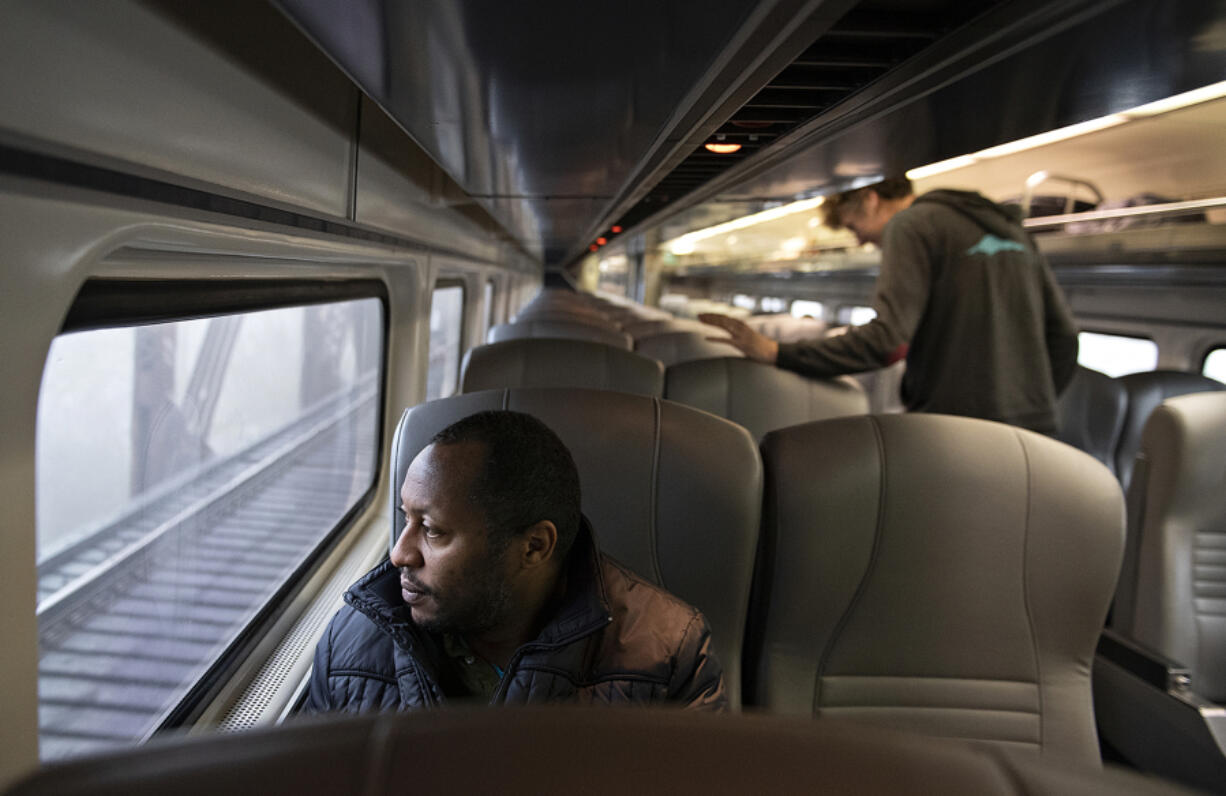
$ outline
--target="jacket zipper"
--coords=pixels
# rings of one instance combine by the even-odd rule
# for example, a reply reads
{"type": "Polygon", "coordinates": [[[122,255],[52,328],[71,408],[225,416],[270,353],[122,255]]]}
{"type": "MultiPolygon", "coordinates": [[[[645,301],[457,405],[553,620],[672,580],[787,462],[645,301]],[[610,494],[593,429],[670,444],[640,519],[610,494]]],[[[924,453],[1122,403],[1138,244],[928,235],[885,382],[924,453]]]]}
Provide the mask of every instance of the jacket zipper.
{"type": "Polygon", "coordinates": [[[598,631],[612,623],[613,619],[612,615],[606,615],[600,624],[593,624],[567,637],[550,644],[528,643],[516,650],[508,664],[496,690],[488,704],[492,706],[499,704],[505,697],[512,676],[516,673],[519,661],[529,652],[558,649],[573,643],[598,631]]]}

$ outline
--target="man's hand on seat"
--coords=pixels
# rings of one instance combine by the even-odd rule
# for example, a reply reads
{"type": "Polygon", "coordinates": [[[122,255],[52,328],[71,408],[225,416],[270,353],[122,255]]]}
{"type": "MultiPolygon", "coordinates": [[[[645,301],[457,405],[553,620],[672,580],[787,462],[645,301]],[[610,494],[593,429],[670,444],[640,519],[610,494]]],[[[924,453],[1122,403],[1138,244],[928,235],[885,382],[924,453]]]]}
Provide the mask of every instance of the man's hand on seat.
{"type": "Polygon", "coordinates": [[[743,352],[748,358],[769,364],[775,364],[777,358],[779,343],[754,331],[743,322],[725,315],[704,312],[697,317],[702,322],[725,330],[731,336],[727,337],[708,337],[707,340],[730,344],[743,352]]]}

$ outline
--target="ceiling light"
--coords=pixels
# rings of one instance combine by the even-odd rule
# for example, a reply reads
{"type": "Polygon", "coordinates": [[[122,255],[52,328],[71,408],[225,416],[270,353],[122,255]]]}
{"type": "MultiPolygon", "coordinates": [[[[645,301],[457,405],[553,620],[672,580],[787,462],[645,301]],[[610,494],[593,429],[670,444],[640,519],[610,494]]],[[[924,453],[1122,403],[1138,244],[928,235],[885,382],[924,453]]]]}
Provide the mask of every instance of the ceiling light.
{"type": "Polygon", "coordinates": [[[1111,114],[989,148],[980,151],[912,169],[906,172],[906,178],[913,180],[919,180],[974,164],[982,160],[1014,154],[1112,127],[1137,119],[1149,117],[1209,101],[1226,97],[1226,80],[1117,113],[1111,114]]]}
{"type": "Polygon", "coordinates": [[[911,169],[904,174],[908,180],[917,180],[943,173],[976,163],[978,159],[969,155],[964,155],[935,163],[911,169]]]}
{"type": "Polygon", "coordinates": [[[738,143],[718,143],[711,142],[704,144],[705,149],[716,154],[730,154],[739,151],[743,146],[738,143]]]}
{"type": "Polygon", "coordinates": [[[1137,118],[1155,115],[1179,109],[1226,96],[1226,80],[1197,89],[1179,94],[1124,111],[1118,114],[1130,118],[1137,118]]]}
{"type": "Polygon", "coordinates": [[[797,213],[815,209],[823,203],[825,197],[814,197],[779,206],[713,226],[693,231],[680,236],[664,244],[675,254],[680,255],[694,253],[696,242],[784,217],[797,213]]]}

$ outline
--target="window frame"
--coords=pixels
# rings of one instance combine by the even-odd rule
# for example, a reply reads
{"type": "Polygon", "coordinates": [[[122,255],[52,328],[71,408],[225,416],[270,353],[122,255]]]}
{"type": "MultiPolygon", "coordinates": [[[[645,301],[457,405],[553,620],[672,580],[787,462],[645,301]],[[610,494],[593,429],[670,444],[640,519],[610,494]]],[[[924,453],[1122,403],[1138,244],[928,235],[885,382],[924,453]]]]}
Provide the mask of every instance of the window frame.
{"type": "MultiPolygon", "coordinates": [[[[96,277],[86,280],[75,297],[56,336],[74,332],[145,325],[373,298],[378,300],[382,311],[377,406],[386,404],[389,358],[390,303],[387,283],[374,277],[347,280],[275,279],[140,279],[96,277]]],[[[133,740],[135,747],[164,731],[189,726],[201,717],[278,621],[358,517],[372,505],[387,468],[382,453],[375,456],[370,484],[328,532],[323,535],[295,568],[189,688],[146,737],[133,740]]],[[[381,409],[376,418],[376,440],[384,439],[387,416],[381,409]]]]}

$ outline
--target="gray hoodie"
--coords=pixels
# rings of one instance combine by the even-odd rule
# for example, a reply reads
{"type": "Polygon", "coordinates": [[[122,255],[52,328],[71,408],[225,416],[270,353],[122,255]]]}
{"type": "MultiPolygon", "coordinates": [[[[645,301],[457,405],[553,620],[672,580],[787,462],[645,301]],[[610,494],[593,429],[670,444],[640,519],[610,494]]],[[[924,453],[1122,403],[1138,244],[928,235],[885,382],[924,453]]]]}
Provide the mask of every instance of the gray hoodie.
{"type": "Polygon", "coordinates": [[[963,415],[1002,421],[1047,433],[1056,431],[1055,398],[1072,377],[1077,355],[1077,329],[1050,268],[1012,211],[970,191],[937,190],[918,196],[912,205],[896,214],[883,230],[881,267],[873,303],[877,318],[842,335],[815,342],[780,345],[778,366],[817,378],[882,368],[905,349],[907,366],[901,397],[909,410],[963,415]]]}

